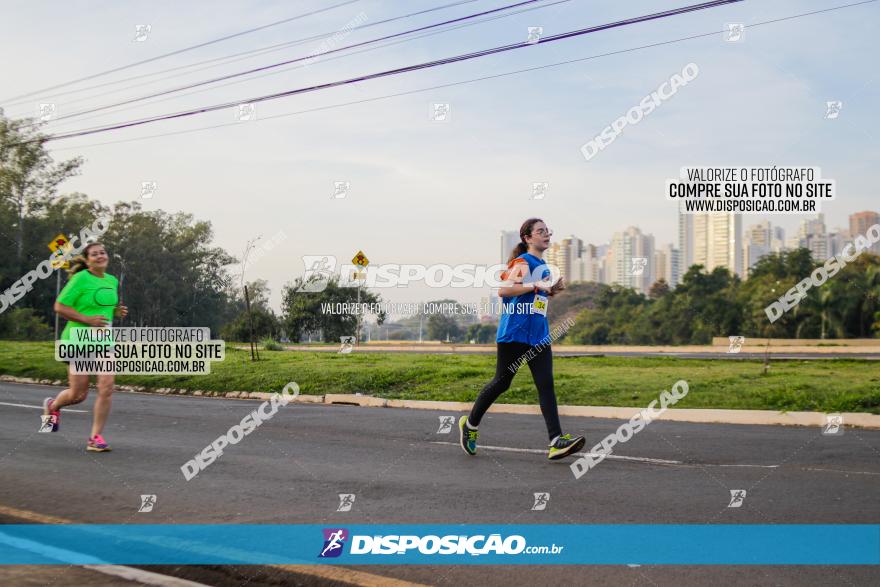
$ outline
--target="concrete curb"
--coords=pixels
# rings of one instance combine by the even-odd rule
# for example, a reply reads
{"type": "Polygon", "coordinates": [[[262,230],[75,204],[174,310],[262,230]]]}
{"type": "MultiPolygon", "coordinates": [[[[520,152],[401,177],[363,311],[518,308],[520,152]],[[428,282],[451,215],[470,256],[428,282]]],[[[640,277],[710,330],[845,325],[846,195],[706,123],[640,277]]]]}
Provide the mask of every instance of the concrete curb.
{"type": "MultiPolygon", "coordinates": [[[[757,425],[775,425],[821,427],[825,424],[825,414],[821,412],[784,412],[765,410],[693,409],[680,409],[670,408],[658,419],[668,421],[757,425]]],[[[350,405],[362,407],[397,408],[460,412],[470,411],[472,403],[463,402],[388,399],[356,394],[339,394],[309,395],[301,394],[294,399],[294,403],[308,403],[350,405]]],[[[118,390],[127,392],[201,396],[231,399],[253,399],[268,400],[273,393],[243,391],[221,392],[167,388],[151,389],[140,386],[117,385],[118,390]]],[[[645,407],[563,406],[558,408],[561,416],[598,418],[628,420],[645,407]]],[[[845,426],[880,430],[880,415],[865,413],[841,413],[845,426]]],[[[536,405],[520,404],[494,404],[489,411],[493,413],[522,414],[540,414],[540,407],[536,405]]],[[[37,379],[0,375],[0,382],[52,385],[65,385],[59,380],[37,379]]]]}
{"type": "MultiPolygon", "coordinates": [[[[669,408],[658,420],[700,423],[712,423],[766,425],[777,425],[821,427],[825,424],[825,414],[820,412],[783,412],[763,410],[691,409],[681,409],[669,408]]],[[[465,412],[470,410],[472,403],[466,402],[404,400],[387,400],[380,398],[350,394],[326,394],[324,403],[355,405],[366,407],[383,407],[465,412]]],[[[561,416],[602,418],[628,420],[643,409],[642,407],[567,406],[561,405],[558,410],[561,416]]],[[[876,429],[880,429],[880,415],[865,413],[842,413],[845,426],[876,429]]],[[[536,405],[518,404],[494,404],[488,411],[494,413],[523,414],[540,415],[540,407],[536,405]]]]}

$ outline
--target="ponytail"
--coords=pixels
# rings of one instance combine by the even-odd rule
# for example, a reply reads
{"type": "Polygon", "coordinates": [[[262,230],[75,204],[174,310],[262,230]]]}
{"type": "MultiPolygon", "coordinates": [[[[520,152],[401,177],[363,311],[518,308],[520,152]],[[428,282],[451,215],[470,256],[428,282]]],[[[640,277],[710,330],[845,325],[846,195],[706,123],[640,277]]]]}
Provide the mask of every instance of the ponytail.
{"type": "Polygon", "coordinates": [[[72,276],[79,272],[88,268],[87,261],[88,252],[91,247],[99,245],[104,246],[98,242],[94,242],[87,245],[80,254],[70,260],[70,266],[67,270],[69,276],[72,276]]]}
{"type": "Polygon", "coordinates": [[[543,220],[539,218],[528,218],[522,225],[519,232],[520,236],[520,241],[513,249],[508,260],[509,263],[524,253],[528,251],[528,245],[525,240],[525,236],[531,236],[532,229],[535,224],[539,222],[543,222],[543,220]]]}
{"type": "Polygon", "coordinates": [[[516,245],[512,250],[509,257],[508,262],[509,263],[527,251],[528,247],[526,243],[522,241],[516,245]]]}

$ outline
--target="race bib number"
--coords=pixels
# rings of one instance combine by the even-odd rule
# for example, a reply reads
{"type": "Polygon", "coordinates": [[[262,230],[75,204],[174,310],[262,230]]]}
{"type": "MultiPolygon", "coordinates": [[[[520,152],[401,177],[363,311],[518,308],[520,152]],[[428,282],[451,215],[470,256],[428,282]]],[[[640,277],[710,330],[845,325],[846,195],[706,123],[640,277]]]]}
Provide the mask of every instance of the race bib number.
{"type": "Polygon", "coordinates": [[[546,316],[547,310],[548,299],[545,295],[536,294],[533,304],[532,313],[541,315],[546,316]]]}

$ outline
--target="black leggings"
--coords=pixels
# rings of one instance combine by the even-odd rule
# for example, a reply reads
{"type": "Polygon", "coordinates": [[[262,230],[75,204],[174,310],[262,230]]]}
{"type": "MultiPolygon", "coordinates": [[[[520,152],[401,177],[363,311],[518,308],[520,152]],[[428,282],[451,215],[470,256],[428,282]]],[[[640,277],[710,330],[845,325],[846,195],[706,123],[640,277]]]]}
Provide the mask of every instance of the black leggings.
{"type": "Polygon", "coordinates": [[[532,349],[534,356],[527,362],[538,390],[540,406],[551,442],[556,436],[562,435],[554,387],[552,365],[552,354],[550,346],[534,347],[525,343],[508,342],[506,343],[497,343],[497,359],[495,376],[481,391],[472,408],[468,420],[474,426],[478,426],[484,414],[500,395],[508,389],[523,357],[532,349]]]}

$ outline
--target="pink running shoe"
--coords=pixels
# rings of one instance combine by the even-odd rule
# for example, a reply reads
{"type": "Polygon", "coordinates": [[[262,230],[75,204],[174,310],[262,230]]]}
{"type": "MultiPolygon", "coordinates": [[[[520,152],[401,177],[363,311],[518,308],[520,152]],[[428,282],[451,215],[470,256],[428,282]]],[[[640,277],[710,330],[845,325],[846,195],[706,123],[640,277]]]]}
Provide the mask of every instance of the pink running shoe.
{"type": "Polygon", "coordinates": [[[43,400],[43,416],[49,416],[49,422],[51,425],[51,432],[57,432],[60,427],[60,410],[52,410],[52,405],[55,398],[48,397],[43,400]]]}
{"type": "Polygon", "coordinates": [[[87,446],[87,451],[104,452],[112,450],[100,434],[97,434],[89,439],[87,446]]]}

